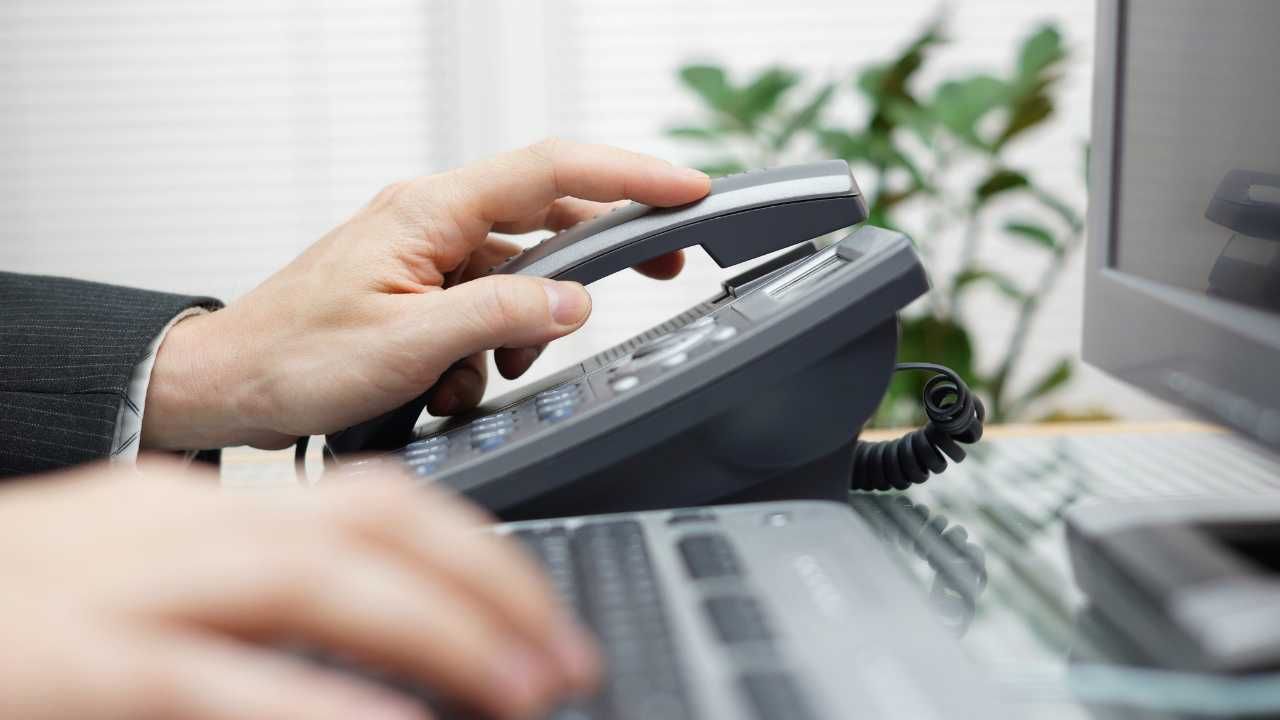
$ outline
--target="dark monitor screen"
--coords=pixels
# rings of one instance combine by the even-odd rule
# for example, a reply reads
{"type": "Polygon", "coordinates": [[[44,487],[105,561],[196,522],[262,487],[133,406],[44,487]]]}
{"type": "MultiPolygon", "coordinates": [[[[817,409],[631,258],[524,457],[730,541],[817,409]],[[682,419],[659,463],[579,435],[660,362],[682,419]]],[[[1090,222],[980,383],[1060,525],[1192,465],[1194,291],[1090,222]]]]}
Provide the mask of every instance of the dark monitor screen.
{"type": "Polygon", "coordinates": [[[1280,2],[1269,0],[1113,0],[1099,6],[1090,210],[1090,254],[1086,304],[1085,359],[1131,382],[1236,427],[1280,447],[1280,2]]]}

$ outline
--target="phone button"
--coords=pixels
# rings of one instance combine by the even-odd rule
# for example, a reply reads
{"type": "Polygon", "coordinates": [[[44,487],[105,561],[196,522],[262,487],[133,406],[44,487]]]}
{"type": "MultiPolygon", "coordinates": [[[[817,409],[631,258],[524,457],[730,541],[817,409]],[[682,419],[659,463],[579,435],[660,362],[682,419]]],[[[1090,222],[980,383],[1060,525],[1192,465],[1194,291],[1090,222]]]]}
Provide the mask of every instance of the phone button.
{"type": "Polygon", "coordinates": [[[479,451],[486,451],[497,447],[505,443],[509,432],[488,432],[473,436],[471,442],[472,448],[479,451]]]}
{"type": "Polygon", "coordinates": [[[696,319],[687,324],[685,327],[690,329],[706,327],[710,327],[711,325],[715,324],[716,320],[713,316],[707,315],[696,319]]]}
{"type": "Polygon", "coordinates": [[[711,337],[712,340],[718,342],[723,342],[735,337],[738,331],[737,328],[730,325],[725,325],[718,328],[712,332],[711,337]]]}
{"type": "Polygon", "coordinates": [[[640,381],[638,377],[634,375],[626,375],[613,378],[610,382],[610,387],[616,392],[625,392],[634,388],[638,385],[640,381]]]}
{"type": "Polygon", "coordinates": [[[664,357],[661,364],[666,367],[675,367],[685,362],[688,358],[687,352],[679,352],[674,354],[664,357]]]}
{"type": "Polygon", "coordinates": [[[706,328],[693,328],[679,331],[660,337],[641,347],[632,353],[630,360],[630,366],[634,368],[640,368],[654,363],[663,362],[672,357],[681,355],[701,341],[710,331],[706,328]]]}
{"type": "Polygon", "coordinates": [[[545,422],[554,422],[568,418],[574,413],[574,403],[565,403],[567,404],[556,405],[538,409],[538,419],[545,422]]]}

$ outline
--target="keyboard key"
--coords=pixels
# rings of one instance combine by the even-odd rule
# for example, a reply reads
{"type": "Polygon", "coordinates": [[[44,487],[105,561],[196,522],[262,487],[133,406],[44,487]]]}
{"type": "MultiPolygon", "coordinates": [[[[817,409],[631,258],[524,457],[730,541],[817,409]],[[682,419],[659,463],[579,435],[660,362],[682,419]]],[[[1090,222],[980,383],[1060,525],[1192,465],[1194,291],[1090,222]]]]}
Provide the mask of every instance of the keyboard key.
{"type": "Polygon", "coordinates": [[[691,577],[697,579],[741,576],[742,569],[734,549],[723,535],[717,534],[688,535],[679,541],[678,548],[691,577]]]}
{"type": "Polygon", "coordinates": [[[809,720],[815,717],[791,676],[781,672],[760,672],[745,674],[738,679],[740,685],[756,720],[809,720]]]}
{"type": "Polygon", "coordinates": [[[708,598],[704,603],[704,607],[720,640],[726,644],[735,644],[753,642],[767,642],[773,640],[773,635],[766,621],[762,610],[755,599],[747,596],[725,596],[708,598]]]}

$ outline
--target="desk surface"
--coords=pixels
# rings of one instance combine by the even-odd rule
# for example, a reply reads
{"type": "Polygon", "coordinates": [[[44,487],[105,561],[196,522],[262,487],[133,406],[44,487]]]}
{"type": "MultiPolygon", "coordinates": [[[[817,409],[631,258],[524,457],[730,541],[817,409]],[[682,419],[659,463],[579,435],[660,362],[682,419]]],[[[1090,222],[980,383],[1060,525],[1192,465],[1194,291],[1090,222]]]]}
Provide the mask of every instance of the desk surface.
{"type": "MultiPolygon", "coordinates": [[[[1071,577],[1065,544],[1062,512],[1084,498],[1175,496],[1267,491],[1270,483],[1280,489],[1280,466],[1256,449],[1207,425],[1180,423],[1009,426],[991,429],[967,461],[928,483],[901,494],[851,494],[850,503],[878,533],[888,550],[919,583],[942,622],[955,632],[970,655],[991,674],[1017,703],[1019,716],[1038,720],[1104,717],[1178,718],[1191,713],[1231,717],[1235,709],[1260,703],[1257,688],[1241,684],[1249,682],[1170,674],[1144,668],[1123,636],[1096,617],[1071,577]],[[1229,490],[1200,480],[1206,474],[1196,458],[1225,455],[1238,464],[1232,477],[1256,478],[1229,490]]],[[[229,487],[257,488],[295,485],[291,451],[267,452],[237,449],[224,453],[223,482],[229,487]]],[[[1274,715],[1280,715],[1280,685],[1263,693],[1275,696],[1274,715]]],[[[318,457],[313,446],[312,471],[318,473],[318,457]]]]}

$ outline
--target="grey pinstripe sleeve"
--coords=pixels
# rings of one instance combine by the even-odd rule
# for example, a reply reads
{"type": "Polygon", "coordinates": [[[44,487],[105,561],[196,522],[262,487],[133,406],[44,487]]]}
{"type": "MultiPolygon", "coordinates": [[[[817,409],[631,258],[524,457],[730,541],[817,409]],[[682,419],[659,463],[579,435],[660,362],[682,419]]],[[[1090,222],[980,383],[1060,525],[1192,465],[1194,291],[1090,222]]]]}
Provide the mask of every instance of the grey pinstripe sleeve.
{"type": "Polygon", "coordinates": [[[107,457],[111,452],[121,403],[126,401],[130,377],[155,338],[177,314],[190,307],[218,308],[221,304],[212,298],[183,296],[62,278],[0,272],[0,476],[34,473],[107,457]]]}

